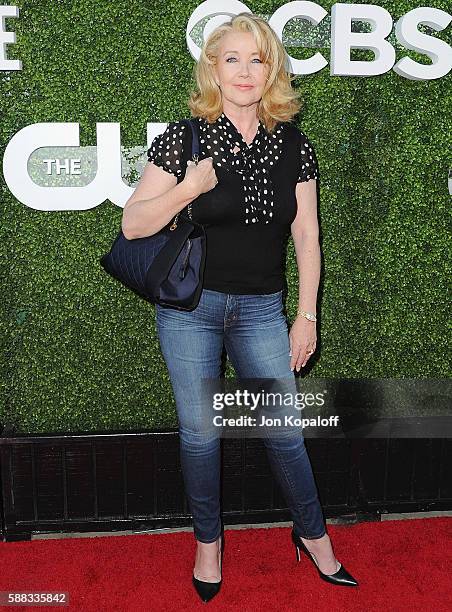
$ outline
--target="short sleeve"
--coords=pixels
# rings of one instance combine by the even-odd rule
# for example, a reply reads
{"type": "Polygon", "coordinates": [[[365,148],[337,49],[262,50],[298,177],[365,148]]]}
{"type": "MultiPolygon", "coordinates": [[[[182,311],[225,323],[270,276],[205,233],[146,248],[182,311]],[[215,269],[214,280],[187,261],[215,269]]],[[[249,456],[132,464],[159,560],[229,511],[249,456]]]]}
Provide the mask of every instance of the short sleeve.
{"type": "Polygon", "coordinates": [[[186,126],[182,121],[177,122],[170,122],[164,132],[155,137],[150,147],[147,151],[148,161],[151,162],[177,177],[181,175],[182,171],[184,138],[185,134],[186,126]]]}
{"type": "Polygon", "coordinates": [[[297,182],[307,181],[311,179],[319,179],[319,170],[318,163],[314,149],[306,135],[301,131],[301,163],[299,171],[299,175],[297,182]]]}

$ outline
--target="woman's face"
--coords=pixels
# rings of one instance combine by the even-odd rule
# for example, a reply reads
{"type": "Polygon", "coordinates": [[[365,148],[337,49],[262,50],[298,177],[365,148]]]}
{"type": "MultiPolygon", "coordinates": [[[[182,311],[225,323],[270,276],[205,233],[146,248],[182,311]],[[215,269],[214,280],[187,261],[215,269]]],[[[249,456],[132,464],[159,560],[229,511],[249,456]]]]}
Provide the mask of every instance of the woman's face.
{"type": "Polygon", "coordinates": [[[215,79],[221,90],[223,101],[227,100],[232,104],[239,106],[249,106],[257,103],[261,99],[267,76],[270,67],[261,61],[253,34],[249,32],[228,32],[223,38],[220,45],[219,52],[214,69],[215,79]]]}

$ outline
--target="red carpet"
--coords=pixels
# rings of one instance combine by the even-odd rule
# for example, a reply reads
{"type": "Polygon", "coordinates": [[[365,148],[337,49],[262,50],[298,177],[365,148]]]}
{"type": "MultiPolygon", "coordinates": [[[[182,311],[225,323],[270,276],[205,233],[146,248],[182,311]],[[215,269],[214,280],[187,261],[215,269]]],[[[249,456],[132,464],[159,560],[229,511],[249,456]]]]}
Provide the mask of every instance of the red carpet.
{"type": "MultiPolygon", "coordinates": [[[[193,534],[184,532],[153,535],[115,536],[0,543],[0,591],[69,591],[70,605],[64,609],[83,611],[161,612],[194,609],[256,611],[283,611],[306,610],[335,612],[376,611],[404,612],[421,608],[428,612],[452,611],[451,563],[452,557],[452,518],[442,517],[327,527],[337,557],[361,584],[355,588],[334,586],[321,581],[314,567],[305,556],[297,565],[289,528],[226,530],[222,589],[212,601],[205,603],[199,599],[190,581],[195,549],[193,534]]],[[[32,610],[51,609],[47,606],[17,606],[9,609],[32,610]]]]}

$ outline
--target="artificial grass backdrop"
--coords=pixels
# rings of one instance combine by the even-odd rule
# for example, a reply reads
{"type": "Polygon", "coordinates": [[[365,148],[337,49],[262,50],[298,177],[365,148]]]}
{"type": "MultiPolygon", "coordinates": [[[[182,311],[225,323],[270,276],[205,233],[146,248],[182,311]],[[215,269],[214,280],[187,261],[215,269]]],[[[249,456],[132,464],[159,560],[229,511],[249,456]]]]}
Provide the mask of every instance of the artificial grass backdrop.
{"type": "MultiPolygon", "coordinates": [[[[377,77],[332,77],[327,66],[317,74],[297,78],[293,84],[303,92],[303,108],[296,122],[313,142],[320,165],[319,212],[323,265],[319,299],[318,349],[307,371],[308,377],[441,378],[450,376],[447,355],[447,279],[450,268],[447,225],[450,202],[447,184],[452,113],[450,75],[434,81],[406,80],[392,71],[377,77]]],[[[173,394],[156,335],[154,307],[106,276],[98,260],[108,250],[121,222],[122,209],[107,200],[89,211],[36,211],[16,200],[2,180],[2,199],[0,256],[3,263],[2,324],[4,330],[2,360],[2,399],[0,422],[14,423],[19,431],[82,430],[168,426],[176,424],[173,394]]],[[[16,32],[17,44],[7,46],[8,59],[21,59],[22,71],[0,72],[0,153],[19,129],[37,122],[80,122],[80,146],[96,145],[96,122],[120,122],[123,147],[142,147],[133,178],[139,176],[145,162],[146,122],[165,122],[189,116],[187,101],[194,63],[185,42],[186,24],[198,1],[158,0],[18,0],[19,19],[6,18],[6,29],[16,32]]],[[[287,38],[285,47],[294,57],[309,57],[317,48],[329,60],[329,18],[317,29],[296,22],[291,31],[304,33],[307,47],[295,49],[287,38]]],[[[287,268],[289,319],[297,309],[297,271],[293,243],[289,241],[287,268]]],[[[377,3],[389,11],[394,21],[420,3],[396,0],[377,3]]],[[[283,3],[260,0],[246,3],[253,12],[268,17],[283,3]]],[[[400,46],[391,35],[398,61],[404,55],[427,65],[431,60],[400,46]]],[[[451,44],[450,27],[433,35],[451,44]]],[[[352,59],[373,59],[373,53],[352,53],[352,59]]],[[[448,10],[448,2],[437,0],[434,7],[448,10]]],[[[333,0],[319,3],[330,13],[333,0]]],[[[234,374],[228,363],[227,376],[234,374]]]]}

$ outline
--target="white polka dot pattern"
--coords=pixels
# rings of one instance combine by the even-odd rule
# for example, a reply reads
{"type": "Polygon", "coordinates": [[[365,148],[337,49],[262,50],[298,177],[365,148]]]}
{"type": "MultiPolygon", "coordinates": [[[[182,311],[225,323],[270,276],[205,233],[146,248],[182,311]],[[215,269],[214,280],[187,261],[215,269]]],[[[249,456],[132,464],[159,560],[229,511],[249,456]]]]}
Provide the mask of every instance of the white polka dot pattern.
{"type": "Polygon", "coordinates": [[[170,122],[163,133],[156,136],[147,152],[148,160],[161,168],[177,177],[181,176],[183,169],[181,159],[182,161],[183,146],[185,135],[184,131],[187,127],[183,122],[170,122]]]}
{"type": "Polygon", "coordinates": [[[301,130],[301,162],[300,173],[297,182],[303,182],[312,179],[319,179],[319,173],[318,162],[313,147],[305,134],[301,130]]]}
{"type": "Polygon", "coordinates": [[[206,124],[207,139],[211,139],[215,143],[214,135],[218,134],[220,139],[225,145],[219,149],[224,157],[222,161],[227,168],[241,175],[243,184],[245,205],[245,224],[252,224],[261,222],[265,224],[273,223],[274,201],[273,186],[270,173],[274,165],[282,155],[282,126],[280,125],[274,130],[273,134],[268,133],[263,123],[259,121],[257,132],[249,146],[229,118],[223,112],[215,123],[218,127],[206,124]],[[236,153],[232,152],[237,148],[239,149],[236,153]]]}
{"type": "MultiPolygon", "coordinates": [[[[271,171],[281,158],[283,153],[283,137],[284,123],[279,123],[272,133],[267,132],[263,123],[259,122],[257,132],[252,142],[248,145],[228,117],[223,112],[214,123],[210,123],[198,117],[200,132],[200,159],[212,156],[214,167],[223,167],[227,170],[241,175],[244,193],[245,209],[244,219],[246,224],[262,223],[267,224],[273,222],[274,195],[271,171]]],[[[170,122],[164,133],[156,136],[147,152],[149,160],[178,178],[183,172],[181,164],[185,131],[189,127],[181,122],[170,122]]],[[[301,131],[301,165],[297,182],[319,178],[318,165],[314,150],[305,134],[301,131]]]]}

